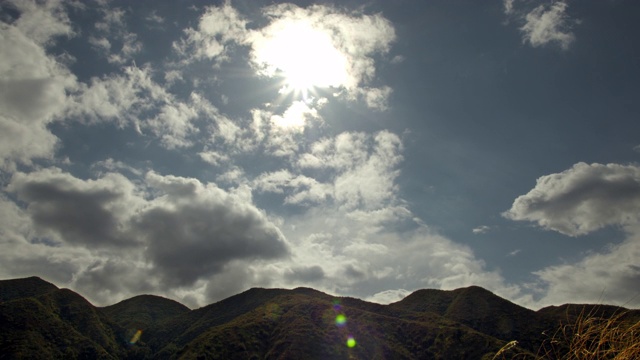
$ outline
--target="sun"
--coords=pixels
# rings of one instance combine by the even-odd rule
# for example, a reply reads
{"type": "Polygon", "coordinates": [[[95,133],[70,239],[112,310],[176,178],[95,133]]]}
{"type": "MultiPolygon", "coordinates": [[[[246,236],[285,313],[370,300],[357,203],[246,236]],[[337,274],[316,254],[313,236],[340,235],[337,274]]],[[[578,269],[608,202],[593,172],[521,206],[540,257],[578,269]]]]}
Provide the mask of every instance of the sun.
{"type": "Polygon", "coordinates": [[[262,73],[268,76],[279,76],[282,80],[282,86],[279,92],[300,94],[304,97],[317,88],[335,88],[345,85],[349,79],[347,58],[334,44],[328,31],[314,27],[309,21],[281,19],[271,24],[263,35],[263,39],[254,46],[254,59],[262,66],[262,73]]]}

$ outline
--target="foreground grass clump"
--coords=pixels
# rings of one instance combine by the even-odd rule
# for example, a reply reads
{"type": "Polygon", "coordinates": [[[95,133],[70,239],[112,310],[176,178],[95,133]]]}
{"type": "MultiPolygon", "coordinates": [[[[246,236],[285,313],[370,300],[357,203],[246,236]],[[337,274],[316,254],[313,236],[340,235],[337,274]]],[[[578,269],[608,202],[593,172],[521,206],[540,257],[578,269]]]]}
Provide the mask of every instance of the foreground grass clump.
{"type": "MultiPolygon", "coordinates": [[[[559,326],[553,335],[543,342],[535,359],[540,360],[547,359],[570,360],[635,360],[640,359],[640,319],[637,315],[633,316],[630,312],[622,311],[617,311],[609,314],[594,306],[589,312],[585,306],[578,314],[567,313],[567,322],[559,326]]],[[[492,360],[520,359],[527,358],[524,353],[513,355],[512,351],[517,345],[516,340],[506,344],[493,356],[492,360]]]]}
{"type": "Polygon", "coordinates": [[[548,341],[543,344],[543,358],[588,360],[593,359],[613,359],[617,360],[630,359],[640,359],[640,319],[629,317],[627,312],[618,312],[608,316],[600,316],[595,314],[597,309],[585,314],[584,308],[574,322],[560,327],[554,336],[548,341]]]}

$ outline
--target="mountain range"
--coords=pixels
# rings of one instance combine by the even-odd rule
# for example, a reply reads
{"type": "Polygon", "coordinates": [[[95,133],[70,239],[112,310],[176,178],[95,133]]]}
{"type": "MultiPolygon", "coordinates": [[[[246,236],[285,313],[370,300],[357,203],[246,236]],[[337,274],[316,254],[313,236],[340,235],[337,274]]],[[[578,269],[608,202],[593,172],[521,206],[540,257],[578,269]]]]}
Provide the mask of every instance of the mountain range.
{"type": "Polygon", "coordinates": [[[176,301],[153,295],[140,295],[107,307],[96,307],[80,295],[68,289],[61,289],[37,276],[22,279],[0,280],[0,359],[325,359],[527,359],[554,358],[558,351],[565,351],[558,336],[566,336],[571,324],[585,315],[604,318],[623,313],[624,319],[637,323],[640,319],[640,311],[605,305],[574,305],[553,306],[534,311],[517,305],[477,286],[448,291],[426,289],[416,291],[400,301],[387,305],[376,304],[353,298],[333,296],[310,288],[282,289],[255,288],[193,311],[176,301]],[[554,355],[549,355],[549,347],[553,342],[554,355]]]}

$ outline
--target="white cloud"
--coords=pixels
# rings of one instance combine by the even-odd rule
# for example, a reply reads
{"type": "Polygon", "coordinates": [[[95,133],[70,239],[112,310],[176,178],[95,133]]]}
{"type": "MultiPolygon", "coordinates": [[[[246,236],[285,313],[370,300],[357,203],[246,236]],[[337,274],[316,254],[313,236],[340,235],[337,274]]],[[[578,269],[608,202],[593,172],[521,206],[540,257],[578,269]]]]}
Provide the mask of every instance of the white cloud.
{"type": "Polygon", "coordinates": [[[491,227],[484,225],[477,227],[473,229],[472,230],[473,234],[483,234],[491,230],[491,227]]]}
{"type": "Polygon", "coordinates": [[[524,298],[517,287],[507,286],[499,272],[487,271],[483,262],[475,258],[471,249],[435,233],[415,217],[398,196],[395,182],[398,166],[401,160],[402,143],[397,135],[384,131],[375,134],[344,133],[317,141],[309,146],[309,153],[298,155],[298,162],[290,169],[264,173],[253,180],[250,185],[258,193],[266,191],[282,195],[287,205],[307,187],[320,195],[321,200],[304,209],[297,208],[294,214],[283,217],[279,226],[291,243],[292,260],[273,264],[273,277],[290,287],[299,284],[291,276],[298,271],[299,264],[321,264],[322,276],[314,280],[314,287],[333,293],[363,297],[380,302],[397,301],[410,290],[431,287],[450,289],[473,284],[479,284],[510,298],[524,298]],[[386,291],[399,288],[408,290],[386,291]]]}
{"type": "Polygon", "coordinates": [[[640,269],[637,264],[640,257],[640,226],[640,167],[634,165],[577,163],[571,168],[560,173],[544,176],[538,179],[535,187],[528,194],[518,197],[510,210],[504,213],[507,218],[537,222],[541,227],[572,236],[585,235],[606,226],[618,225],[624,228],[627,237],[619,244],[610,244],[603,250],[577,254],[579,260],[551,266],[535,271],[538,281],[530,286],[537,290],[540,299],[532,303],[538,307],[566,302],[603,303],[638,306],[640,302],[637,289],[640,285],[640,269]]]}
{"type": "Polygon", "coordinates": [[[199,153],[198,154],[202,160],[213,165],[219,165],[229,160],[229,158],[226,154],[215,151],[213,151],[205,149],[205,150],[199,153]]]}
{"type": "Polygon", "coordinates": [[[640,257],[640,232],[638,226],[633,226],[624,241],[618,245],[611,245],[603,251],[588,253],[576,262],[546,267],[533,273],[540,279],[537,285],[542,296],[536,304],[540,307],[555,304],[565,303],[569,300],[573,303],[603,303],[636,308],[640,305],[640,269],[637,262],[640,257]]]}
{"type": "Polygon", "coordinates": [[[54,56],[49,55],[43,45],[50,45],[56,36],[73,34],[61,3],[54,1],[42,4],[29,1],[13,3],[20,12],[20,17],[10,25],[0,22],[0,48],[12,50],[0,53],[0,167],[7,169],[14,168],[16,163],[30,164],[33,158],[52,158],[58,139],[47,130],[47,125],[56,119],[61,114],[67,100],[67,92],[74,88],[76,80],[66,67],[58,62],[54,56]]]}
{"type": "Polygon", "coordinates": [[[206,8],[205,12],[200,18],[197,29],[189,28],[185,30],[186,37],[173,44],[173,48],[183,57],[183,61],[187,63],[197,60],[208,59],[215,60],[218,64],[224,61],[228,60],[228,46],[232,43],[242,43],[246,37],[247,32],[246,27],[247,21],[231,5],[230,1],[227,0],[224,4],[218,7],[212,6],[206,8]]]}
{"type": "Polygon", "coordinates": [[[156,10],[154,10],[150,12],[148,16],[145,17],[145,20],[155,25],[161,25],[165,23],[165,18],[161,17],[163,16],[158,15],[156,10]]]}
{"type": "Polygon", "coordinates": [[[524,220],[537,222],[539,226],[571,236],[583,235],[610,225],[629,225],[637,222],[640,214],[640,167],[633,165],[577,163],[571,168],[560,173],[541,177],[537,180],[536,185],[530,192],[517,198],[510,209],[502,215],[513,220],[524,220]]]}
{"type": "Polygon", "coordinates": [[[135,66],[123,67],[123,74],[115,74],[101,78],[92,78],[90,84],[82,84],[75,94],[66,111],[68,116],[88,124],[104,122],[114,122],[118,127],[134,126],[139,133],[149,131],[158,138],[163,146],[169,149],[193,146],[194,136],[201,131],[195,123],[201,118],[205,117],[217,128],[216,136],[232,141],[237,131],[237,126],[230,122],[212,105],[196,93],[192,93],[188,100],[180,100],[151,78],[153,74],[151,67],[139,68],[135,66]]]}
{"type": "Polygon", "coordinates": [[[12,25],[19,31],[35,43],[42,46],[50,44],[55,37],[62,36],[72,37],[76,34],[71,27],[71,23],[65,10],[65,1],[61,0],[54,0],[43,2],[31,0],[9,0],[7,2],[17,9],[20,13],[19,17],[12,25]]]}
{"type": "Polygon", "coordinates": [[[284,187],[288,187],[294,192],[287,197],[288,203],[298,203],[306,201],[321,202],[330,198],[342,206],[352,209],[360,208],[366,210],[374,209],[387,203],[395,196],[396,188],[394,181],[398,174],[395,168],[402,159],[401,153],[402,145],[397,135],[383,130],[373,136],[362,133],[343,133],[333,138],[325,138],[310,145],[310,152],[298,155],[297,165],[303,170],[323,169],[328,172],[331,182],[321,181],[305,176],[292,175],[288,170],[267,174],[257,179],[258,189],[282,192],[284,187]]]}
{"type": "Polygon", "coordinates": [[[286,204],[323,203],[333,196],[333,187],[329,184],[324,184],[319,182],[315,179],[302,175],[294,175],[287,170],[281,170],[262,174],[253,181],[253,187],[260,192],[287,193],[285,200],[286,204]]]}
{"type": "Polygon", "coordinates": [[[285,111],[282,115],[272,115],[270,120],[274,127],[279,130],[281,129],[285,130],[302,131],[309,119],[320,119],[316,108],[310,108],[304,101],[295,101],[285,111]]]}
{"type": "Polygon", "coordinates": [[[376,303],[383,304],[388,304],[396,302],[401,300],[412,293],[404,289],[397,289],[395,290],[386,290],[375,294],[365,299],[365,300],[376,303]]]}
{"type": "Polygon", "coordinates": [[[104,7],[100,9],[103,15],[102,20],[95,23],[95,28],[100,35],[98,36],[90,36],[89,41],[92,46],[107,59],[108,63],[119,64],[123,64],[128,62],[134,58],[134,56],[142,50],[142,44],[137,38],[137,34],[127,31],[126,14],[125,10],[118,8],[112,8],[104,7]],[[113,52],[116,48],[118,52],[113,52]]]}
{"type": "Polygon", "coordinates": [[[192,121],[197,118],[198,113],[191,104],[186,104],[179,101],[174,103],[166,104],[161,107],[158,114],[153,118],[148,120],[144,125],[152,130],[159,137],[166,148],[171,149],[179,147],[187,147],[193,143],[187,138],[191,135],[198,132],[198,129],[193,125],[192,121]]]}
{"type": "MultiPolygon", "coordinates": [[[[565,12],[568,6],[566,2],[562,1],[557,1],[548,6],[543,4],[534,9],[525,16],[526,24],[520,29],[523,33],[523,42],[528,42],[534,47],[545,45],[552,42],[558,43],[565,51],[576,38],[570,30],[571,21],[565,12]]],[[[507,2],[505,2],[505,11],[507,8],[507,2]]]]}
{"type": "Polygon", "coordinates": [[[505,14],[509,15],[513,13],[514,9],[514,4],[515,0],[503,0],[503,3],[505,14]]]}
{"type": "Polygon", "coordinates": [[[388,109],[388,100],[392,92],[392,88],[386,86],[379,88],[372,88],[366,87],[353,92],[358,94],[358,97],[361,97],[367,105],[370,108],[382,111],[388,109]]]}

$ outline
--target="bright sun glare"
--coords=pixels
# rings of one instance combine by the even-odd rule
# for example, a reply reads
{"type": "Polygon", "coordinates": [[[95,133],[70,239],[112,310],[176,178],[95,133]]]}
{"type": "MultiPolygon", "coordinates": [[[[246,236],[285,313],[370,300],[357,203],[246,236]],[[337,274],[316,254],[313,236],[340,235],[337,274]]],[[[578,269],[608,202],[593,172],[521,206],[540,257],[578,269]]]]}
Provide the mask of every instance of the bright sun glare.
{"type": "Polygon", "coordinates": [[[315,28],[309,23],[301,20],[291,21],[283,20],[272,25],[274,27],[263,43],[256,50],[257,59],[266,66],[266,74],[271,75],[281,75],[283,79],[283,87],[280,92],[287,93],[298,93],[306,97],[307,93],[317,88],[337,87],[346,83],[348,78],[347,69],[347,61],[344,55],[334,46],[330,36],[326,31],[315,28]]]}

